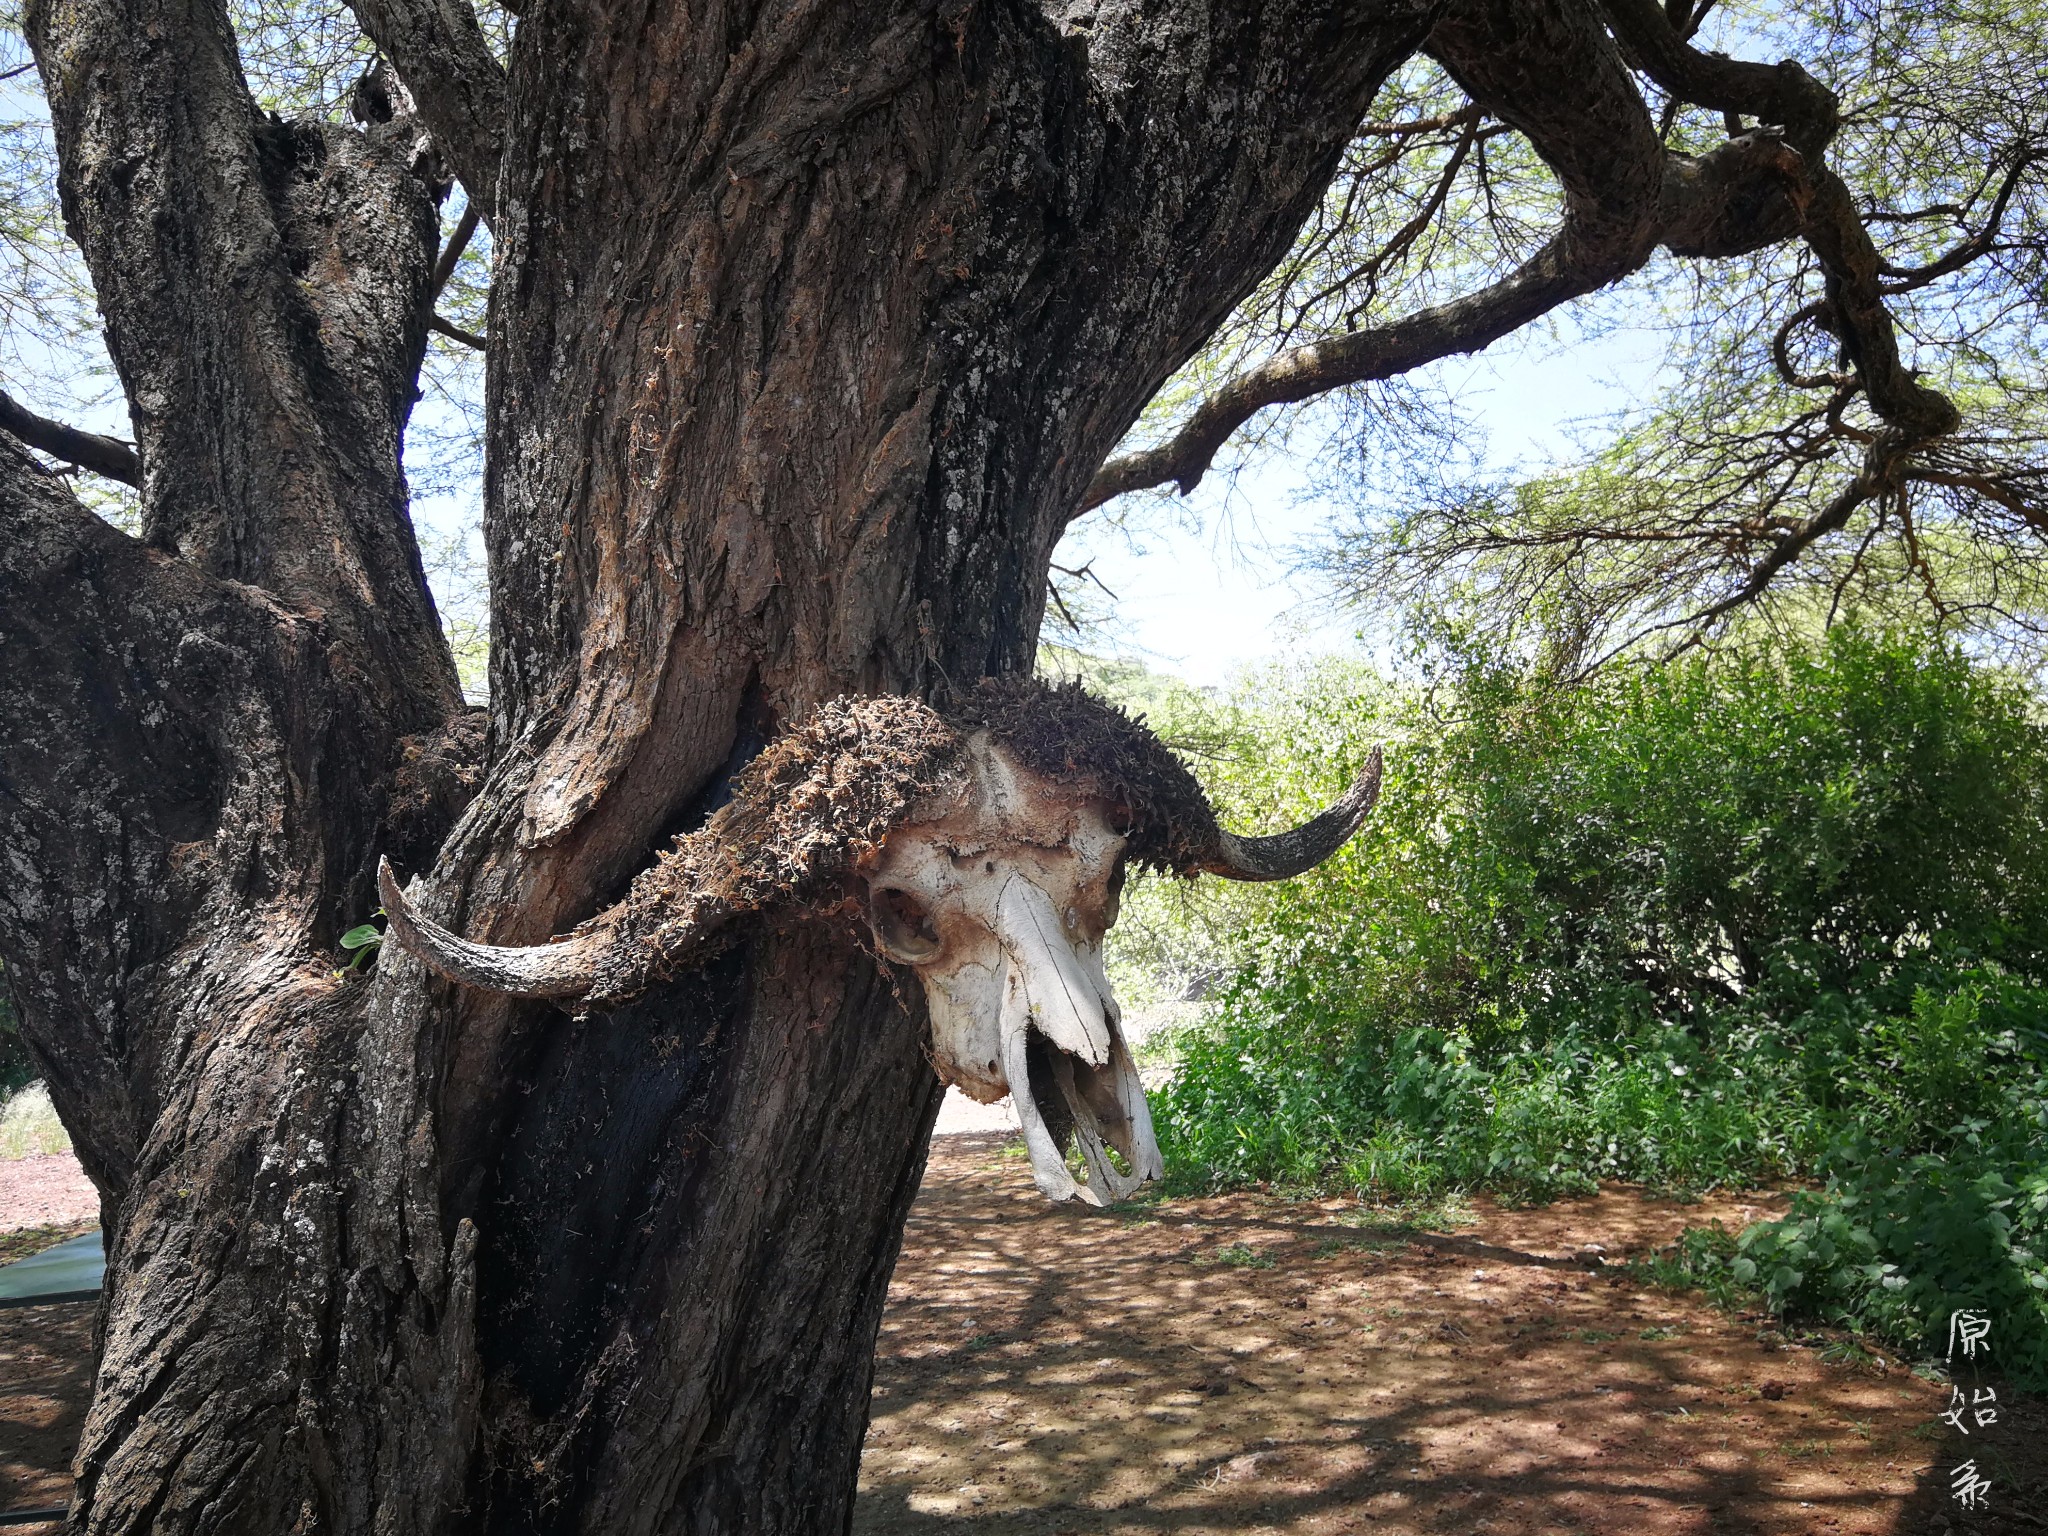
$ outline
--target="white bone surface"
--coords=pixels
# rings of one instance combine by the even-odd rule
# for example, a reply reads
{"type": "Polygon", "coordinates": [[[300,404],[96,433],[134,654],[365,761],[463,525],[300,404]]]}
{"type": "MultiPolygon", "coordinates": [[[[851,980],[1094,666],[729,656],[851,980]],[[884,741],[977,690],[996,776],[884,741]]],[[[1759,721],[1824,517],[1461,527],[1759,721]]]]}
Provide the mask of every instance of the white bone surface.
{"type": "Polygon", "coordinates": [[[925,988],[936,1068],[943,1079],[984,1104],[1010,1093],[1039,1186],[1049,1197],[1103,1204],[1126,1196],[1162,1169],[1142,1084],[1120,1031],[1120,1017],[1103,964],[1102,939],[1115,919],[1123,839],[1111,828],[1109,807],[1023,769],[1005,752],[978,739],[969,745],[974,771],[964,800],[942,817],[892,832],[869,876],[870,909],[877,942],[886,954],[915,968],[925,988]],[[1074,1179],[1030,1089],[1026,1052],[1034,1031],[1045,1042],[1090,1175],[1085,1183],[1074,1179]],[[1112,1163],[1104,1144],[1116,1146],[1133,1170],[1124,1175],[1112,1163]]]}

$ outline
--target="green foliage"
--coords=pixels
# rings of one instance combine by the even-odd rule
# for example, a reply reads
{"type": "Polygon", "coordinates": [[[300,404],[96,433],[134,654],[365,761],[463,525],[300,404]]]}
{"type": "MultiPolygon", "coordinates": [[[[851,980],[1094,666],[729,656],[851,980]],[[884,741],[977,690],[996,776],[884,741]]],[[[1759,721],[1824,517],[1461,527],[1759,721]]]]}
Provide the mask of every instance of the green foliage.
{"type": "Polygon", "coordinates": [[[1217,1248],[1212,1254],[1195,1256],[1193,1263],[1198,1266],[1217,1265],[1236,1268],[1268,1269],[1275,1266],[1274,1257],[1243,1242],[1239,1242],[1217,1248]]]}
{"type": "Polygon", "coordinates": [[[1908,1346],[1934,1342],[1954,1306],[1990,1307],[2014,1372],[2048,1372],[2048,733],[2026,688],[1936,640],[1839,628],[1810,646],[1702,657],[1565,691],[1469,656],[1405,698],[1328,671],[1210,716],[1244,738],[1206,764],[1226,813],[1298,815],[1380,739],[1395,744],[1380,808],[1357,843],[1308,878],[1234,902],[1223,977],[1203,1023],[1179,1040],[1181,1070],[1156,1107],[1171,1177],[1184,1188],[1258,1180],[1422,1198],[1477,1184],[1531,1200],[1587,1189],[1610,1177],[1681,1190],[1799,1176],[1825,1186],[1696,1273],[1908,1346]]]}
{"type": "MultiPolygon", "coordinates": [[[[335,977],[340,978],[359,969],[366,960],[374,961],[386,935],[372,921],[351,928],[341,935],[338,942],[342,949],[353,954],[348,966],[336,970],[335,977]]],[[[384,909],[380,907],[373,916],[385,916],[384,909]]]]}
{"type": "Polygon", "coordinates": [[[2041,1160],[2048,1150],[2041,1120],[2031,1138],[2004,1130],[1995,1146],[1983,1139],[1995,1127],[1978,1121],[1975,1137],[1948,1151],[1921,1153],[1902,1162],[1868,1158],[1868,1147],[1843,1155],[1822,1191],[1800,1193],[1786,1219],[1753,1226],[1742,1235],[1728,1272],[1736,1282],[1760,1288],[1776,1309],[1811,1315],[1939,1353],[1950,1314],[1961,1308],[1983,1309],[1994,1318],[1993,1358],[2009,1375],[2038,1384],[2048,1382],[2048,1179],[2041,1160]]]}
{"type": "Polygon", "coordinates": [[[18,1091],[0,1093],[0,1163],[26,1158],[60,1154],[71,1151],[72,1143],[56,1113],[45,1084],[33,1082],[18,1091]]]}
{"type": "Polygon", "coordinates": [[[1573,1033],[1545,1042],[1512,1039],[1482,1050],[1467,1033],[1408,1028],[1387,1040],[1366,1029],[1337,1051],[1292,1042],[1274,1022],[1227,1015],[1217,1024],[1186,1039],[1181,1071],[1157,1109],[1173,1172],[1184,1186],[1268,1180],[1304,1185],[1336,1183],[1394,1198],[1427,1198],[1461,1186],[1485,1185],[1527,1200],[1590,1191],[1601,1178],[1629,1179],[1663,1187],[1698,1188],[1782,1175],[1801,1167],[1818,1149],[1815,1111],[1798,1096],[1795,1064],[1762,1044],[1711,1055],[1672,1032],[1620,1041],[1573,1033]]]}

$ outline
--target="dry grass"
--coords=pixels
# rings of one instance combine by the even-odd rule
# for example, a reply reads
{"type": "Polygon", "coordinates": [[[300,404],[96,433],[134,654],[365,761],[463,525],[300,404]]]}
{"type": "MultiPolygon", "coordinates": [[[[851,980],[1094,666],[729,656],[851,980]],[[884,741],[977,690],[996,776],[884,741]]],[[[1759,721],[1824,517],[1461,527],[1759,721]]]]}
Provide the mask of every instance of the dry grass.
{"type": "Polygon", "coordinates": [[[36,1082],[0,1102],[0,1162],[71,1151],[71,1141],[58,1119],[44,1085],[36,1082]]]}

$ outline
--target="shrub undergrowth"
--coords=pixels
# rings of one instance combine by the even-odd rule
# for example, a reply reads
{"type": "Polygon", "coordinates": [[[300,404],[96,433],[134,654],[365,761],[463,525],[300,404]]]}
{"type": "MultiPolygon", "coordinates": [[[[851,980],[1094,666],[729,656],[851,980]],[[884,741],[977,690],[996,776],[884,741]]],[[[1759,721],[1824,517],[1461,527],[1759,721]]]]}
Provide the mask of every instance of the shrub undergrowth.
{"type": "Polygon", "coordinates": [[[1818,643],[1689,660],[1566,690],[1474,657],[1407,693],[1341,668],[1255,682],[1225,702],[1154,695],[1154,724],[1189,739],[1225,818],[1238,826],[1297,818],[1383,741],[1391,747],[1382,804],[1355,844],[1300,882],[1213,898],[1160,885],[1132,891],[1122,985],[1187,986],[1207,999],[1203,1021],[1178,1039],[1179,1070],[1156,1107],[1171,1179],[1184,1189],[1255,1181],[1413,1198],[1479,1186],[1533,1201],[1623,1178],[1674,1192],[1779,1180],[1807,1185],[1784,1220],[1752,1227],[1732,1245],[1695,1242],[1687,1272],[1715,1287],[1746,1286],[1783,1311],[1938,1350],[1954,1308],[1989,1309],[2008,1373],[2048,1383],[2048,735],[2029,689],[1938,641],[1843,627],[1818,643]]]}

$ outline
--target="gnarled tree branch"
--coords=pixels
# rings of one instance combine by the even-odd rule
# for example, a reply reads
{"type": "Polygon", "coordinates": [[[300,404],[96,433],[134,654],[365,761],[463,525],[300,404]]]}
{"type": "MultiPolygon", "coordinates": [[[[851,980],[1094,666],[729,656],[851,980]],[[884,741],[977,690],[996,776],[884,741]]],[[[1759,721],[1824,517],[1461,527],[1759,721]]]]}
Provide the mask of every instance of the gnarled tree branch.
{"type": "Polygon", "coordinates": [[[1945,396],[1920,384],[1900,361],[1894,326],[1880,287],[1881,259],[1844,183],[1831,169],[1815,165],[1809,178],[1803,234],[1825,271],[1828,319],[1863,384],[1869,403],[1884,420],[1917,444],[1952,432],[1961,420],[1958,410],[1945,396]]]}
{"type": "Polygon", "coordinates": [[[1817,156],[1834,137],[1839,117],[1834,95],[1794,60],[1768,65],[1700,52],[1682,35],[1667,12],[1651,0],[1600,0],[1617,40],[1635,65],[1677,99],[1725,113],[1748,114],[1783,129],[1788,142],[1805,157],[1817,156]]]}
{"type": "Polygon", "coordinates": [[[477,350],[483,350],[488,346],[485,338],[458,326],[437,313],[429,317],[429,329],[462,345],[477,350]]]}
{"type": "Polygon", "coordinates": [[[1382,380],[1443,357],[1477,350],[1569,300],[1597,290],[1641,267],[1660,244],[1679,256],[1729,257],[1802,236],[1819,259],[1829,285],[1822,317],[1842,342],[1871,405],[1900,439],[1901,451],[1953,431],[1960,419],[1951,401],[1918,383],[1902,364],[1880,281],[1886,270],[1842,180],[1818,158],[1837,123],[1833,96],[1794,62],[1767,67],[1698,53],[1650,0],[1604,0],[1614,38],[1575,6],[1467,0],[1446,13],[1428,47],[1476,101],[1524,133],[1558,178],[1565,198],[1565,220],[1540,252],[1508,277],[1478,292],[1396,321],[1295,349],[1249,370],[1208,396],[1166,443],[1104,464],[1079,507],[1084,512],[1128,491],[1174,482],[1183,494],[1197,485],[1230,435],[1265,407],[1298,402],[1335,388],[1382,380]],[[1784,129],[1743,132],[1702,157],[1668,152],[1616,50],[1616,41],[1640,67],[1674,92],[1733,114],[1747,112],[1784,129]],[[1573,80],[1569,94],[1543,88],[1545,76],[1573,80]]]}
{"type": "Polygon", "coordinates": [[[476,230],[479,220],[478,204],[472,200],[466,203],[462,214],[437,257],[429,285],[430,298],[437,299],[452,277],[476,230]]]}
{"type": "Polygon", "coordinates": [[[419,116],[487,225],[494,215],[498,169],[503,154],[506,111],[506,74],[491,52],[467,0],[349,0],[354,13],[368,35],[388,55],[410,93],[419,116]]]}
{"type": "Polygon", "coordinates": [[[1266,407],[1302,401],[1340,387],[1390,378],[1440,358],[1477,351],[1575,297],[1596,291],[1616,275],[1565,258],[1563,238],[1553,238],[1535,258],[1498,284],[1386,325],[1299,347],[1245,372],[1206,398],[1172,437],[1154,448],[1110,460],[1098,471],[1076,513],[1088,511],[1126,492],[1172,483],[1184,494],[1198,486],[1217,453],[1236,430],[1266,407]]]}
{"type": "Polygon", "coordinates": [[[132,445],[114,438],[73,428],[33,413],[0,390],[0,427],[30,446],[66,462],[132,486],[139,486],[141,479],[140,463],[132,445]]]}
{"type": "Polygon", "coordinates": [[[1444,357],[1478,350],[1570,300],[1599,290],[1642,266],[1661,243],[1683,253],[1732,254],[1796,234],[1800,224],[1791,188],[1800,160],[1776,138],[1750,134],[1699,158],[1666,153],[1612,40],[1588,14],[1563,2],[1541,6],[1470,0],[1445,16],[1428,46],[1470,94],[1525,134],[1559,179],[1565,194],[1565,221],[1529,261],[1494,285],[1401,319],[1288,351],[1231,381],[1202,402],[1171,439],[1156,447],[1112,460],[1097,473],[1079,510],[1086,511],[1124,492],[1172,482],[1184,493],[1197,485],[1230,435],[1266,406],[1297,402],[1338,387],[1386,379],[1444,357]],[[1531,87],[1545,77],[1573,80],[1569,95],[1531,87]]]}
{"type": "Polygon", "coordinates": [[[461,700],[452,662],[435,618],[407,512],[400,446],[423,350],[435,228],[432,196],[417,172],[418,124],[402,117],[357,130],[271,119],[251,99],[222,0],[34,0],[24,19],[48,91],[65,215],[86,257],[139,440],[144,538],[215,574],[263,588],[321,620],[369,673],[390,679],[398,733],[435,727],[461,700]]]}

